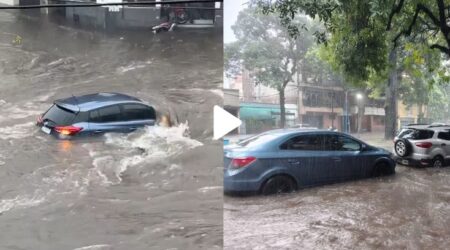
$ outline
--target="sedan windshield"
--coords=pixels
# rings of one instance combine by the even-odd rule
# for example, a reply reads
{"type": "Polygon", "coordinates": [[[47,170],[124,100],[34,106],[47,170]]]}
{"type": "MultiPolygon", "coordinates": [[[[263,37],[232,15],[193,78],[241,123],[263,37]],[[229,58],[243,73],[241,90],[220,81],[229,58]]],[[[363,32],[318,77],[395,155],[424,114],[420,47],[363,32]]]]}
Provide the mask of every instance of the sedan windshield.
{"type": "Polygon", "coordinates": [[[257,135],[253,137],[249,138],[238,143],[238,145],[245,147],[253,147],[261,145],[272,140],[277,137],[277,135],[264,133],[264,134],[257,135]]]}

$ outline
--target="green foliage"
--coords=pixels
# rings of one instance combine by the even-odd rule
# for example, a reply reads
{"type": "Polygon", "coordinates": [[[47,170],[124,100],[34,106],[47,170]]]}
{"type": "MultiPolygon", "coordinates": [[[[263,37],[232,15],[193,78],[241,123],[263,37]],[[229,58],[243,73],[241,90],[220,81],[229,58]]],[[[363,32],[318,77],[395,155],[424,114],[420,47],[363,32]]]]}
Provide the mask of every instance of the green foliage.
{"type": "Polygon", "coordinates": [[[447,85],[434,85],[429,94],[428,113],[428,117],[437,122],[450,122],[450,87],[447,85]]]}
{"type": "Polygon", "coordinates": [[[292,81],[292,77],[297,71],[297,66],[302,63],[309,48],[313,45],[314,41],[313,37],[311,33],[317,31],[319,28],[313,25],[311,20],[305,17],[299,17],[294,20],[297,23],[304,23],[308,24],[308,31],[302,30],[301,35],[295,38],[289,35],[289,31],[281,23],[279,19],[276,15],[266,15],[254,8],[249,8],[240,12],[236,23],[232,28],[238,41],[225,45],[225,69],[229,76],[237,73],[235,69],[244,68],[250,71],[256,83],[271,87],[279,90],[283,90],[288,82],[292,81]]]}

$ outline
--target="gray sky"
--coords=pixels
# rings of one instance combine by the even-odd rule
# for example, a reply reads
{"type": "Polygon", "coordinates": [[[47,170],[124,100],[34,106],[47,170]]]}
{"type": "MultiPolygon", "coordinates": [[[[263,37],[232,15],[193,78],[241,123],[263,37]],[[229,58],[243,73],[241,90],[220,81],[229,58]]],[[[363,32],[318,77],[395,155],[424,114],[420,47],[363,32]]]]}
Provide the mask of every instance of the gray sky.
{"type": "Polygon", "coordinates": [[[236,22],[237,16],[240,11],[246,7],[246,2],[247,4],[248,0],[224,0],[224,43],[228,43],[234,41],[235,41],[235,37],[231,27],[236,22]]]}

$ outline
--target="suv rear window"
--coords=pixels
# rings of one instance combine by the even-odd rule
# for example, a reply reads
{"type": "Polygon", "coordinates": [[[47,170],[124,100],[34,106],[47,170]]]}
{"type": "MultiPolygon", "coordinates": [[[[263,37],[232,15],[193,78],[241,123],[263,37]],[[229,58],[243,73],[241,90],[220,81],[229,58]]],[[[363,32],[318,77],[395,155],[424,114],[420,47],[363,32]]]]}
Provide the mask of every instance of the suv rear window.
{"type": "Polygon", "coordinates": [[[420,140],[429,139],[433,137],[434,133],[435,132],[431,130],[417,129],[413,129],[410,133],[406,133],[403,137],[399,136],[401,138],[416,140],[420,140]]]}
{"type": "Polygon", "coordinates": [[[72,124],[73,121],[76,116],[76,113],[70,110],[61,107],[55,104],[44,114],[43,119],[45,121],[49,120],[48,121],[55,124],[51,124],[53,125],[59,125],[64,126],[72,124]]]}

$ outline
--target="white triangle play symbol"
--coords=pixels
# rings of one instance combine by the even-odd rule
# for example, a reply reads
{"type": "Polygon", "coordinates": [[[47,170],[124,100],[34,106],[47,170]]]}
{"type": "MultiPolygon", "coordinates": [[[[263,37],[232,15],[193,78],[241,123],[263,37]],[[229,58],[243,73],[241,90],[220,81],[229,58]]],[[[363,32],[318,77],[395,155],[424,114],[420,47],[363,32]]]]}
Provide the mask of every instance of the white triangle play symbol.
{"type": "Polygon", "coordinates": [[[214,108],[214,135],[212,139],[217,140],[224,136],[231,131],[241,125],[241,120],[237,118],[217,105],[215,105],[214,108]]]}

